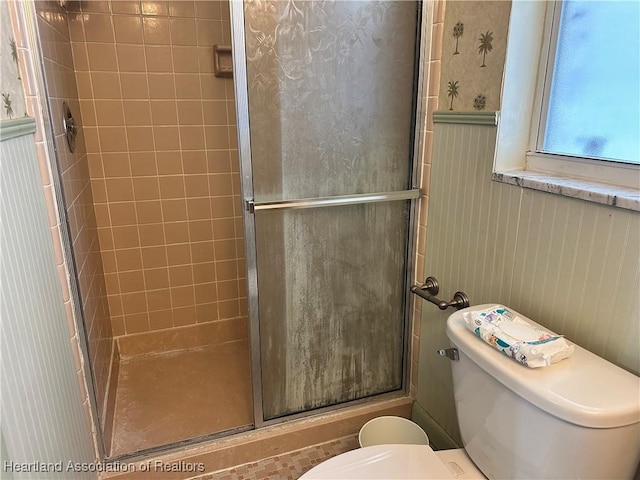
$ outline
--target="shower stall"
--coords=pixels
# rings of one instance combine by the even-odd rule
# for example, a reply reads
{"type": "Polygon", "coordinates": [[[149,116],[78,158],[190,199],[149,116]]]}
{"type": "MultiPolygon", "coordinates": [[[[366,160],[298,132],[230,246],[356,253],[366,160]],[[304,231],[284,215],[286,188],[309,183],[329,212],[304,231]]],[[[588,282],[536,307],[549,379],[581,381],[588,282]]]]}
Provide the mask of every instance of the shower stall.
{"type": "Polygon", "coordinates": [[[421,127],[418,121],[421,2],[256,0],[246,1],[84,1],[35,3],[33,13],[41,55],[42,83],[48,106],[46,144],[59,177],[55,186],[68,227],[66,247],[73,260],[74,294],[91,373],[92,401],[98,416],[106,458],[120,458],[247,431],[380,396],[403,394],[407,389],[410,299],[407,286],[412,274],[417,188],[417,164],[421,127]],[[78,133],[73,152],[68,147],[63,121],[67,103],[78,133]],[[233,79],[220,70],[220,56],[232,51],[233,79]]]}

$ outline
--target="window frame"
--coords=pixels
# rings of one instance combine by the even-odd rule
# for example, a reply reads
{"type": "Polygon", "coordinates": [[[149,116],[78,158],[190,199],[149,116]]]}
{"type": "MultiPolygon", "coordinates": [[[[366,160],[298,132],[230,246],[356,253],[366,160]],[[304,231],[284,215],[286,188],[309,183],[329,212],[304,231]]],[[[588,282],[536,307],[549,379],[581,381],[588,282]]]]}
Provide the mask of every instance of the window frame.
{"type": "Polygon", "coordinates": [[[562,11],[562,0],[553,0],[546,3],[541,52],[539,61],[536,92],[528,151],[526,155],[526,163],[525,170],[553,173],[564,176],[571,176],[602,183],[632,188],[638,187],[637,181],[631,173],[640,171],[637,165],[626,162],[598,158],[564,155],[542,151],[546,126],[557,48],[558,37],[562,11]]]}
{"type": "MultiPolygon", "coordinates": [[[[512,2],[512,6],[502,93],[502,104],[499,116],[497,141],[493,172],[494,180],[560,194],[558,189],[540,185],[542,176],[548,184],[561,187],[570,183],[571,187],[586,192],[581,198],[599,202],[597,198],[592,199],[589,193],[595,191],[599,193],[611,189],[610,195],[636,197],[640,189],[640,165],[600,159],[562,155],[537,151],[537,146],[542,144],[548,99],[551,87],[550,72],[553,68],[558,34],[558,26],[562,10],[562,0],[545,2],[512,2]],[[527,181],[534,177],[536,181],[527,181]]],[[[631,209],[640,209],[640,205],[631,209]]]]}

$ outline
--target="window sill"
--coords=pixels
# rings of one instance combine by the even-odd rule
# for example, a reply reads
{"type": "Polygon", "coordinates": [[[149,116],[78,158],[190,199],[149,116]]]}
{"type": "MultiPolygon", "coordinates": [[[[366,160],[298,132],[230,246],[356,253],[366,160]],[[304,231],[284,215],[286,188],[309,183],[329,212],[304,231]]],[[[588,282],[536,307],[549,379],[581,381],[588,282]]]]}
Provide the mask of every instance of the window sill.
{"type": "Polygon", "coordinates": [[[494,171],[492,179],[495,181],[546,192],[629,210],[640,212],[640,192],[636,189],[604,184],[576,178],[565,177],[547,173],[543,173],[521,170],[494,171]]]}

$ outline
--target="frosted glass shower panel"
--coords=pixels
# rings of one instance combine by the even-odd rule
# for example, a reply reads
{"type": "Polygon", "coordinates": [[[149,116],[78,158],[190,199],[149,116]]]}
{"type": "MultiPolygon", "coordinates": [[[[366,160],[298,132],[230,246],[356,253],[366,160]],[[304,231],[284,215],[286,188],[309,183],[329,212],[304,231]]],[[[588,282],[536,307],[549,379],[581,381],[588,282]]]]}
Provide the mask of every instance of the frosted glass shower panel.
{"type": "Polygon", "coordinates": [[[256,213],[259,300],[264,418],[268,419],[400,389],[402,385],[403,349],[404,287],[409,207],[406,201],[311,209],[279,211],[261,211],[256,213]]]}
{"type": "Polygon", "coordinates": [[[415,68],[419,4],[411,1],[275,1],[253,0],[244,3],[247,78],[253,195],[255,205],[279,205],[273,210],[254,210],[255,225],[258,314],[263,416],[265,420],[357,399],[402,388],[405,311],[405,286],[410,204],[404,200],[334,206],[318,206],[318,197],[405,192],[411,188],[411,162],[413,151],[415,68]],[[291,200],[307,199],[304,209],[291,209],[291,200]]]}
{"type": "Polygon", "coordinates": [[[256,0],[245,3],[246,48],[254,191],[255,201],[269,201],[384,191],[396,191],[409,188],[412,135],[416,39],[418,3],[409,1],[364,2],[356,1],[272,1],[256,0]]]}

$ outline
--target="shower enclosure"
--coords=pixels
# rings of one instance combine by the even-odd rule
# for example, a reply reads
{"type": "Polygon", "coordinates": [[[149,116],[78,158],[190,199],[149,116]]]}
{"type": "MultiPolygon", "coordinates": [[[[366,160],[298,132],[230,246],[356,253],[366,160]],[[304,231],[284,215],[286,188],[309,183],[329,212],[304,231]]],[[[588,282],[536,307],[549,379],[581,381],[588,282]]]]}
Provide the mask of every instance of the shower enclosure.
{"type": "Polygon", "coordinates": [[[416,187],[418,80],[422,2],[405,1],[301,1],[261,0],[222,2],[199,0],[175,2],[151,1],[70,2],[65,11],[54,2],[36,2],[43,67],[56,155],[76,270],[78,304],[84,307],[82,314],[96,406],[104,439],[106,457],[121,457],[182,442],[196,442],[264,426],[379,395],[404,393],[407,387],[409,290],[414,252],[414,218],[419,191],[416,187]],[[64,99],[71,105],[81,132],[76,153],[67,153],[56,117],[64,99]],[[234,80],[214,76],[213,44],[224,47],[232,43],[234,80]],[[82,189],[81,202],[74,203],[71,188],[82,189]]]}

